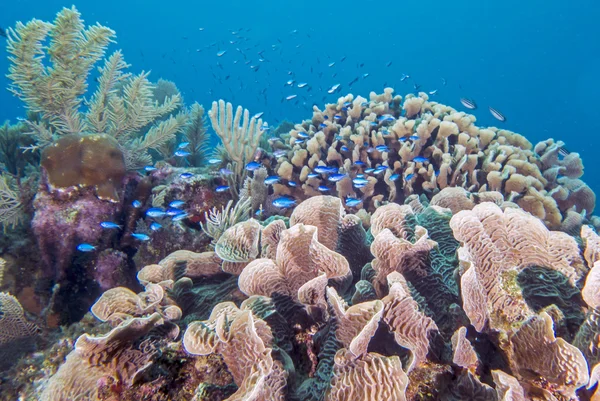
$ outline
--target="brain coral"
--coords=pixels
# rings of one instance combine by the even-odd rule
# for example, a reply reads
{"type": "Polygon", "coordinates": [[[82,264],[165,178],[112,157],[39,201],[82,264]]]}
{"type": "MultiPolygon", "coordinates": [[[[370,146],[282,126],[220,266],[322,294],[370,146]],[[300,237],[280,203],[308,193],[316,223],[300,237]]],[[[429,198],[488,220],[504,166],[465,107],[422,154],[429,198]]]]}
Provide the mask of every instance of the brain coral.
{"type": "Polygon", "coordinates": [[[372,212],[383,201],[393,201],[401,203],[412,194],[426,194],[429,199],[446,187],[459,187],[471,192],[496,191],[541,219],[551,228],[558,228],[569,210],[592,213],[595,205],[595,195],[580,178],[583,173],[583,166],[579,154],[573,153],[564,158],[558,154],[564,144],[550,140],[534,146],[521,135],[493,127],[484,128],[475,125],[475,117],[431,100],[424,92],[416,96],[407,94],[403,104],[401,96],[394,96],[390,87],[382,95],[370,94],[370,100],[350,95],[340,97],[336,103],[326,105],[324,111],[314,106],[312,118],[296,125],[289,133],[287,156],[279,158],[274,171],[282,177],[282,182],[273,186],[275,193],[305,199],[324,191],[343,199],[346,209],[364,208],[372,212]],[[345,203],[348,196],[363,201],[356,205],[345,203]],[[336,170],[320,171],[326,167],[336,170]],[[299,184],[287,186],[288,181],[299,184]]]}
{"type": "Polygon", "coordinates": [[[118,200],[117,189],[120,185],[126,169],[124,157],[116,140],[111,136],[104,134],[94,134],[90,135],[70,134],[62,137],[43,150],[41,163],[48,174],[49,181],[52,186],[59,188],[64,188],[73,186],[94,187],[99,198],[114,201],[118,200]]]}

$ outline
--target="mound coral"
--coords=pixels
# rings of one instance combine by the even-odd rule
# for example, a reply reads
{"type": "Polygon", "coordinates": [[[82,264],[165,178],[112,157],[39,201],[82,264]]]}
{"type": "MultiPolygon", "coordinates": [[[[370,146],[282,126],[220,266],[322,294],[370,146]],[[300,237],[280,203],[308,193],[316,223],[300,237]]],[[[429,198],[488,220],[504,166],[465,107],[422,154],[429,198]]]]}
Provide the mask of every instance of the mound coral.
{"type": "Polygon", "coordinates": [[[340,97],[337,103],[327,105],[323,111],[314,106],[312,119],[296,125],[290,132],[287,157],[280,158],[274,170],[285,180],[282,184],[274,185],[275,193],[302,199],[317,195],[324,185],[329,192],[343,199],[348,197],[361,199],[360,206],[345,206],[349,210],[362,207],[373,212],[380,203],[387,201],[402,202],[413,194],[426,194],[430,200],[441,190],[448,187],[458,187],[470,192],[499,191],[508,199],[543,220],[550,229],[558,229],[570,210],[589,215],[594,211],[595,196],[588,186],[579,179],[584,172],[579,154],[573,153],[562,159],[558,153],[564,144],[551,141],[542,142],[534,147],[521,135],[494,127],[484,128],[476,126],[474,117],[433,101],[423,92],[417,96],[409,95],[404,100],[399,96],[394,96],[392,88],[386,88],[383,95],[370,94],[370,100],[350,95],[340,97]],[[312,174],[317,167],[336,167],[337,178],[323,173],[312,174]],[[284,185],[291,181],[299,183],[296,187],[284,185]],[[357,185],[356,178],[365,181],[357,185]]]}

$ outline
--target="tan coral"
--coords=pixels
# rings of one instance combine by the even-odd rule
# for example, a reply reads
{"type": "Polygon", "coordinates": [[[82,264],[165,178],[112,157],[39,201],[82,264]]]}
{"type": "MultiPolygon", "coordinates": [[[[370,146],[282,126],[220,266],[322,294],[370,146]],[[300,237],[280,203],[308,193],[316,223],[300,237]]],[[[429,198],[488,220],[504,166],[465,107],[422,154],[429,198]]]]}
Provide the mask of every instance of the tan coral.
{"type": "Polygon", "coordinates": [[[450,209],[454,215],[455,214],[462,210],[471,210],[475,205],[475,204],[470,195],[463,187],[448,187],[443,189],[431,199],[430,205],[437,206],[450,209]]]}
{"type": "Polygon", "coordinates": [[[510,360],[513,365],[513,370],[525,379],[536,380],[540,377],[552,384],[553,388],[567,397],[573,397],[576,389],[588,383],[589,377],[587,363],[581,351],[561,338],[555,338],[552,319],[546,312],[542,312],[538,315],[531,317],[510,339],[512,350],[510,360]]]}
{"type": "Polygon", "coordinates": [[[391,203],[380,207],[374,212],[370,219],[371,227],[371,234],[375,237],[385,229],[389,229],[393,234],[399,238],[407,238],[407,232],[409,224],[407,221],[407,216],[415,214],[409,205],[399,205],[395,203],[391,203]]]}
{"type": "Polygon", "coordinates": [[[454,215],[450,222],[455,238],[463,244],[463,248],[459,253],[459,257],[468,268],[461,278],[461,288],[464,308],[475,327],[480,332],[488,322],[492,329],[506,329],[514,323],[533,315],[515,284],[516,276],[521,269],[534,265],[556,270],[565,275],[573,285],[586,271],[576,240],[564,233],[550,231],[536,218],[518,209],[509,208],[503,211],[494,203],[481,203],[470,211],[462,211],[454,215]]]}
{"type": "Polygon", "coordinates": [[[300,223],[317,227],[319,235],[319,241],[331,250],[335,250],[337,246],[338,234],[338,226],[343,214],[343,207],[340,199],[332,196],[314,196],[304,201],[297,206],[290,217],[290,226],[300,223]]]}
{"type": "Polygon", "coordinates": [[[55,375],[51,377],[40,396],[40,401],[86,400],[93,401],[99,401],[98,386],[100,379],[111,377],[119,386],[128,387],[151,365],[155,352],[143,351],[132,347],[133,342],[146,334],[153,328],[162,324],[163,320],[157,312],[149,316],[141,318],[134,318],[123,322],[104,336],[94,337],[85,334],[78,338],[73,351],[68,356],[55,375]]]}
{"type": "Polygon", "coordinates": [[[405,393],[409,380],[402,368],[400,360],[397,356],[386,357],[375,353],[368,353],[358,358],[354,358],[353,354],[344,348],[338,351],[335,356],[333,374],[329,389],[325,397],[325,401],[345,401],[349,400],[364,401],[380,400],[393,401],[406,401],[405,393]]]}
{"type": "Polygon", "coordinates": [[[259,247],[259,243],[262,227],[254,218],[246,221],[238,223],[226,230],[216,243],[215,248],[215,252],[224,262],[221,268],[225,271],[232,274],[239,274],[244,267],[251,261],[258,257],[260,251],[259,247]]]}
{"type": "Polygon", "coordinates": [[[376,273],[373,284],[378,295],[381,296],[385,295],[387,279],[388,275],[395,271],[401,273],[409,271],[413,272],[418,271],[425,271],[425,268],[429,262],[429,253],[438,243],[429,239],[427,231],[418,225],[415,231],[416,241],[414,244],[403,238],[398,238],[387,228],[380,232],[375,238],[371,245],[371,251],[375,258],[371,264],[376,273]]]}
{"type": "Polygon", "coordinates": [[[337,321],[336,336],[343,346],[356,357],[366,354],[368,345],[378,327],[379,321],[383,315],[384,307],[384,303],[378,300],[360,303],[352,306],[348,308],[345,302],[332,287],[327,288],[327,289],[327,297],[331,306],[337,321]]]}
{"type": "Polygon", "coordinates": [[[387,323],[394,335],[396,342],[403,347],[409,349],[413,354],[406,370],[409,372],[417,366],[426,361],[430,346],[430,340],[438,331],[437,326],[433,320],[419,311],[419,307],[417,303],[405,289],[403,282],[404,280],[400,273],[394,272],[388,276],[390,291],[388,295],[382,299],[384,305],[383,320],[387,323]]]}
{"type": "Polygon", "coordinates": [[[350,266],[344,257],[332,251],[319,242],[317,227],[300,224],[296,224],[289,229],[282,231],[277,250],[275,261],[268,259],[257,259],[251,262],[243,269],[238,280],[238,285],[241,291],[248,295],[259,295],[270,296],[275,292],[287,294],[298,300],[298,291],[303,285],[319,276],[322,271],[330,279],[346,280],[351,277],[350,266]]]}
{"type": "Polygon", "coordinates": [[[272,354],[273,338],[270,328],[264,321],[254,316],[251,311],[238,309],[233,303],[221,303],[215,307],[208,320],[200,322],[194,322],[189,325],[183,337],[183,344],[186,351],[194,355],[205,355],[213,353],[217,353],[222,356],[238,387],[237,391],[226,400],[250,399],[273,400],[285,400],[287,374],[280,362],[275,360],[272,354]]]}
{"type": "Polygon", "coordinates": [[[456,330],[451,339],[453,354],[453,363],[463,368],[472,370],[473,372],[479,362],[478,357],[471,343],[466,337],[467,331],[466,327],[463,326],[456,330]]]}

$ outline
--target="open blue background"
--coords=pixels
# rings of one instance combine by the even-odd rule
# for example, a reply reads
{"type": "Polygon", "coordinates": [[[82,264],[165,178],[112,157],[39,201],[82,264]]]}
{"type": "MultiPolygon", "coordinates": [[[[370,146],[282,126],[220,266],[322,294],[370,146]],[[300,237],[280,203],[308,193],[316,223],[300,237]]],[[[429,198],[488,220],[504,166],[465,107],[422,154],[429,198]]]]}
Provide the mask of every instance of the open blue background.
{"type": "MultiPolygon", "coordinates": [[[[340,93],[352,92],[367,97],[370,91],[381,92],[385,85],[394,87],[399,94],[412,93],[414,81],[425,91],[439,89],[435,99],[461,109],[459,97],[472,97],[480,107],[474,111],[480,125],[496,125],[521,133],[534,143],[549,137],[565,141],[568,149],[581,154],[586,168],[585,181],[596,190],[600,190],[600,163],[597,155],[600,142],[600,124],[596,100],[600,87],[600,3],[589,0],[568,3],[556,0],[512,0],[482,1],[466,0],[417,2],[341,1],[202,1],[114,0],[92,1],[73,1],[88,24],[99,22],[117,31],[117,43],[110,50],[121,48],[133,72],[152,70],[151,78],[156,80],[160,77],[174,81],[183,93],[187,104],[197,101],[209,108],[212,101],[221,98],[246,107],[253,113],[264,111],[264,118],[273,125],[285,118],[298,122],[311,116],[311,106],[335,100],[340,93]],[[487,110],[490,105],[506,115],[507,123],[496,122],[487,110]],[[307,88],[284,86],[289,79],[309,83],[307,88]],[[337,82],[341,84],[340,92],[330,95],[325,91],[337,82]],[[282,102],[283,97],[298,94],[297,99],[282,102]],[[356,77],[361,77],[350,90],[348,83],[356,77]],[[403,73],[411,75],[411,80],[399,81],[403,73]],[[219,50],[228,50],[221,58],[216,55],[219,50]],[[251,62],[247,65],[238,47],[251,62]],[[261,65],[256,73],[251,67],[261,65]]],[[[0,26],[6,27],[35,18],[51,21],[62,7],[73,3],[55,0],[3,1],[0,7],[0,26]]],[[[0,91],[0,121],[24,115],[23,104],[7,91],[0,91]]],[[[0,53],[0,87],[6,87],[8,64],[4,48],[0,53]]]]}

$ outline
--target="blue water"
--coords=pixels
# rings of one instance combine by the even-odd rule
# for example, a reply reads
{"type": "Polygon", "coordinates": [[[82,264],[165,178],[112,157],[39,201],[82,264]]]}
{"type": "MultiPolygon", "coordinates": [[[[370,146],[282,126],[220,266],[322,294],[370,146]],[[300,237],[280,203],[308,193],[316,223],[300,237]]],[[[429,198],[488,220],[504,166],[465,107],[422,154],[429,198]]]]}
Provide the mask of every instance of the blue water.
{"type": "MultiPolygon", "coordinates": [[[[460,109],[459,97],[472,97],[480,107],[474,111],[480,125],[497,125],[522,134],[534,143],[549,137],[563,140],[569,150],[582,154],[586,172],[584,179],[595,191],[600,191],[600,163],[596,160],[600,143],[600,122],[595,98],[600,91],[600,4],[587,0],[570,3],[555,0],[449,1],[432,0],[428,2],[322,1],[304,0],[292,2],[272,1],[183,2],[110,0],[65,2],[53,0],[24,1],[2,1],[0,8],[0,26],[5,27],[35,18],[52,21],[61,7],[75,4],[88,24],[99,22],[116,30],[118,43],[110,50],[121,48],[133,72],[152,70],[151,79],[165,78],[174,81],[183,93],[187,104],[197,101],[209,108],[212,101],[222,98],[250,109],[251,113],[266,112],[263,118],[273,125],[285,118],[296,122],[310,117],[313,103],[321,105],[349,92],[367,97],[370,91],[382,92],[383,86],[393,86],[401,95],[413,91],[412,82],[399,80],[404,72],[426,91],[439,89],[435,99],[460,109]],[[487,110],[490,105],[506,115],[507,123],[497,122],[487,110]],[[284,86],[289,79],[308,83],[312,89],[284,86]],[[325,91],[336,83],[342,84],[340,92],[330,95],[325,91]],[[252,62],[246,66],[238,46],[252,62]],[[287,95],[298,94],[293,101],[282,101],[287,95]],[[358,81],[350,90],[347,83],[360,76],[358,81]],[[215,54],[220,50],[228,50],[221,58],[215,54]],[[263,51],[264,62],[259,61],[258,51],[263,51]],[[250,69],[250,65],[261,66],[257,72],[250,69]]],[[[24,115],[23,104],[5,90],[0,95],[0,121],[24,115]]],[[[0,71],[6,72],[9,66],[2,49],[0,71]]],[[[9,82],[2,73],[0,85],[5,88],[9,82]]]]}

